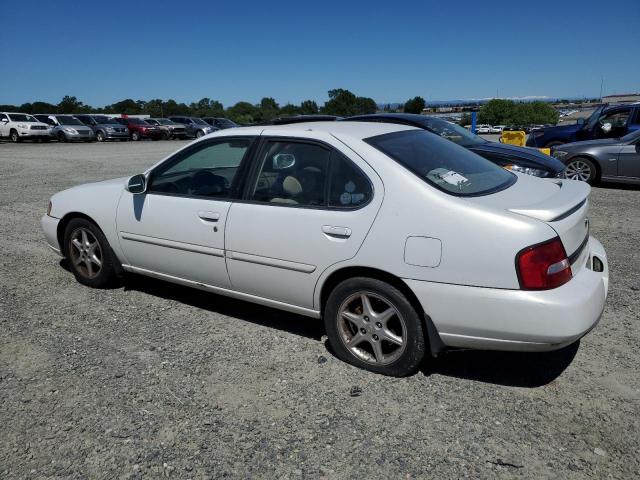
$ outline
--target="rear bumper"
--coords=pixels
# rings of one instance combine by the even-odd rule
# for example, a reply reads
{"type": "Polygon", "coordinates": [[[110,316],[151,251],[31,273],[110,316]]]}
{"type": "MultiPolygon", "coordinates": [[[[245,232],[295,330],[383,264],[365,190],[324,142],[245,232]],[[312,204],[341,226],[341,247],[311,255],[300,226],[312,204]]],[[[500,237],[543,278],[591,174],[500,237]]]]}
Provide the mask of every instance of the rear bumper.
{"type": "Polygon", "coordinates": [[[53,250],[60,255],[62,255],[60,246],[58,242],[57,234],[57,230],[60,219],[44,214],[41,220],[41,225],[44,233],[45,239],[49,247],[53,250]]]}
{"type": "Polygon", "coordinates": [[[444,344],[453,347],[522,351],[545,351],[558,349],[574,342],[588,333],[598,323],[603,311],[608,290],[608,262],[602,245],[594,237],[589,238],[589,254],[585,259],[590,268],[583,268],[567,283],[555,289],[543,291],[530,291],[484,288],[408,280],[404,280],[416,295],[426,313],[432,320],[444,344]],[[602,272],[593,271],[593,256],[598,258],[604,267],[602,272]]]}

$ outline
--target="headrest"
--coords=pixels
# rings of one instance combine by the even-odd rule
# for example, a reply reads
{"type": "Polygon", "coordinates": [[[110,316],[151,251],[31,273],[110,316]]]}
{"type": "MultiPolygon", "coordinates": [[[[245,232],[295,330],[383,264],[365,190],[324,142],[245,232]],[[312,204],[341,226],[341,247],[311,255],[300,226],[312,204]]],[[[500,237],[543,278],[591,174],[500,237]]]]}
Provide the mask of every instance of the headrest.
{"type": "Polygon", "coordinates": [[[300,182],[296,178],[291,176],[287,176],[284,180],[282,185],[284,192],[291,196],[296,196],[302,193],[302,186],[300,182]]]}

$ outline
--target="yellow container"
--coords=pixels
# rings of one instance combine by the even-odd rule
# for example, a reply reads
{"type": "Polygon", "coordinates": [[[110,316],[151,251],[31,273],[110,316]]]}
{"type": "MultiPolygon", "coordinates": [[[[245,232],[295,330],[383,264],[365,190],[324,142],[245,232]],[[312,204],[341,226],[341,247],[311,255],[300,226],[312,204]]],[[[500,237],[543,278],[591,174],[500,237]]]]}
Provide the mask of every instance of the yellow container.
{"type": "Polygon", "coordinates": [[[525,146],[526,140],[526,133],[523,131],[503,131],[500,140],[501,144],[502,143],[519,146],[525,146]]]}

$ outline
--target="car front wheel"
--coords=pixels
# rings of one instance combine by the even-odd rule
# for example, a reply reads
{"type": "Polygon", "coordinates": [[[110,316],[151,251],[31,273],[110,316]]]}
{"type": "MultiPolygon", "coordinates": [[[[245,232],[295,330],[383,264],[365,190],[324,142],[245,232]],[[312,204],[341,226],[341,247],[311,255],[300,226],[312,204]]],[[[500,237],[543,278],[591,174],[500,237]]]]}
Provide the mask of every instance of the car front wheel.
{"type": "Polygon", "coordinates": [[[421,318],[405,295],[392,285],[377,279],[362,277],[357,277],[343,281],[331,293],[327,301],[324,314],[324,322],[330,345],[338,357],[347,362],[361,368],[385,375],[400,377],[410,375],[417,371],[424,357],[426,350],[425,337],[421,318]]]}
{"type": "Polygon", "coordinates": [[[13,143],[18,143],[22,140],[21,139],[17,131],[15,130],[11,130],[10,134],[10,138],[13,143]]]}
{"type": "Polygon", "coordinates": [[[597,176],[597,169],[594,163],[590,159],[582,157],[577,157],[568,162],[565,171],[565,178],[587,182],[589,184],[595,183],[597,176]]]}
{"type": "Polygon", "coordinates": [[[205,134],[202,130],[198,130],[196,133],[196,138],[201,138],[205,134]]]}
{"type": "Polygon", "coordinates": [[[139,133],[134,131],[131,135],[131,139],[134,141],[138,141],[142,138],[141,137],[139,133]]]}
{"type": "Polygon", "coordinates": [[[102,131],[98,131],[97,133],[96,131],[96,139],[98,142],[102,142],[105,140],[105,136],[103,132],[102,131]]]}
{"type": "Polygon", "coordinates": [[[69,266],[77,281],[81,284],[96,288],[103,288],[111,285],[116,281],[115,259],[111,249],[103,233],[95,224],[84,218],[75,218],[70,221],[65,230],[64,240],[65,252],[69,266]]]}

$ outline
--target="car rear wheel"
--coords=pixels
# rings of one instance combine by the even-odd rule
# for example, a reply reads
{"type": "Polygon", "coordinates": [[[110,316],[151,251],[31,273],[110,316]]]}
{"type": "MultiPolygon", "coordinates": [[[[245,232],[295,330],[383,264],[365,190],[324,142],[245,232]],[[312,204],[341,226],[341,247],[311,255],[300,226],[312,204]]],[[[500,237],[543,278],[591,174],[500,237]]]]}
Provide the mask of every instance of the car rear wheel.
{"type": "Polygon", "coordinates": [[[138,132],[134,131],[131,135],[131,139],[134,141],[139,141],[141,138],[140,134],[138,132]]]}
{"type": "Polygon", "coordinates": [[[105,140],[105,136],[103,132],[102,131],[98,131],[97,133],[96,131],[96,139],[98,142],[102,142],[105,140]]]}
{"type": "Polygon", "coordinates": [[[11,130],[10,134],[10,138],[13,143],[18,143],[22,140],[21,139],[17,131],[15,130],[11,130]]]}
{"type": "Polygon", "coordinates": [[[380,280],[363,277],[357,277],[343,281],[331,293],[327,301],[324,314],[324,322],[330,345],[338,357],[355,366],[381,374],[399,377],[410,375],[417,371],[424,357],[426,350],[425,338],[421,318],[404,294],[393,286],[380,280]]]}
{"type": "Polygon", "coordinates": [[[65,230],[64,240],[65,252],[70,268],[76,279],[81,284],[96,288],[103,288],[111,285],[117,280],[114,255],[106,239],[101,231],[95,224],[84,218],[75,218],[70,221],[65,230]]]}
{"type": "Polygon", "coordinates": [[[577,157],[568,162],[565,171],[565,178],[582,181],[592,185],[597,179],[598,174],[596,165],[588,158],[581,157],[577,157]]]}

